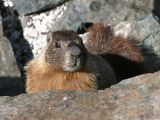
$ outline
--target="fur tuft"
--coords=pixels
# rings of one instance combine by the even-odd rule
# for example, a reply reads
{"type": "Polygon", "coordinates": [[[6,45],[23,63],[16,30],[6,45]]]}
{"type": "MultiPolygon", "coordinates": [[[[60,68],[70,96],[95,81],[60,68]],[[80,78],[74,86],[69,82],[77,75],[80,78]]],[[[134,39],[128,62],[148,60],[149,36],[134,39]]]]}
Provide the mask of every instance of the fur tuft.
{"type": "Polygon", "coordinates": [[[88,31],[89,33],[87,39],[88,37],[88,39],[85,45],[89,53],[90,52],[92,54],[109,54],[118,55],[123,57],[132,61],[141,62],[143,62],[144,59],[139,46],[138,42],[132,38],[125,38],[121,36],[114,36],[112,29],[108,26],[105,27],[102,23],[96,23],[98,24],[94,24],[91,28],[90,27],[88,31]]]}

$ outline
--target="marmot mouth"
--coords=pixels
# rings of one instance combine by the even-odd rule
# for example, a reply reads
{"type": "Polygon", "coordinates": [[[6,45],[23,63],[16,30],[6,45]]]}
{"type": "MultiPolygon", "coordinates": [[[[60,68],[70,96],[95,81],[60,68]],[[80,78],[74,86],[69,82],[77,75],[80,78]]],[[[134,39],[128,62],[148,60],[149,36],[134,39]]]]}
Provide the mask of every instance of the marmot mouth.
{"type": "Polygon", "coordinates": [[[81,65],[76,62],[74,64],[65,66],[63,69],[65,71],[70,72],[74,72],[80,69],[81,69],[81,65]]]}

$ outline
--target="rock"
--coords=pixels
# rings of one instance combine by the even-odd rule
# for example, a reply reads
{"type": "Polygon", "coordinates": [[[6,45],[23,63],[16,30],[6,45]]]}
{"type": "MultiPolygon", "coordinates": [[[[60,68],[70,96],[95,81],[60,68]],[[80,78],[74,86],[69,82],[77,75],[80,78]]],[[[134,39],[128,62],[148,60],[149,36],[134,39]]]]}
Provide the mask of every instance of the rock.
{"type": "Polygon", "coordinates": [[[17,65],[12,48],[10,43],[8,39],[2,35],[4,34],[2,30],[3,29],[2,24],[2,19],[0,16],[0,57],[1,55],[0,60],[0,95],[15,95],[21,93],[23,90],[22,80],[20,78],[20,72],[17,66],[17,65]]]}
{"type": "MultiPolygon", "coordinates": [[[[11,10],[8,8],[4,8],[2,11],[2,17],[3,31],[6,38],[7,36],[7,38],[10,42],[15,56],[18,67],[20,70],[22,76],[24,76],[24,68],[23,68],[26,63],[27,61],[28,63],[28,60],[32,58],[31,48],[30,47],[27,41],[24,37],[23,34],[22,25],[20,19],[16,15],[13,10],[11,10]],[[11,14],[12,13],[14,14],[11,14]]],[[[26,22],[24,21],[26,20],[22,19],[23,22],[26,22]]]]}
{"type": "Polygon", "coordinates": [[[46,44],[48,40],[47,33],[51,31],[51,26],[53,26],[56,20],[58,20],[63,14],[66,9],[66,6],[64,5],[60,5],[62,6],[55,8],[57,9],[52,10],[42,13],[34,15],[23,16],[21,17],[21,21],[23,28],[23,34],[25,39],[29,41],[30,46],[34,46],[31,48],[33,55],[33,56],[37,56],[43,47],[45,47],[46,44]]]}
{"type": "Polygon", "coordinates": [[[1,55],[0,61],[1,65],[0,63],[0,76],[6,76],[15,77],[19,77],[20,75],[19,69],[18,69],[14,55],[12,48],[9,41],[6,37],[3,36],[3,33],[2,28],[3,30],[2,23],[2,19],[0,18],[1,19],[0,22],[0,57],[1,55]]]}
{"type": "Polygon", "coordinates": [[[123,81],[117,85],[114,86],[108,90],[107,89],[100,94],[98,95],[104,100],[104,104],[107,105],[107,110],[109,114],[109,118],[107,119],[116,120],[125,120],[129,119],[130,120],[142,120],[140,119],[150,120],[159,119],[160,117],[159,111],[160,111],[159,107],[158,107],[160,103],[158,102],[160,99],[159,93],[160,91],[160,86],[159,88],[160,82],[160,78],[159,76],[160,72],[156,72],[158,73],[142,75],[134,78],[128,79],[123,81]]]}
{"type": "Polygon", "coordinates": [[[154,6],[153,13],[160,17],[160,1],[158,0],[154,0],[154,6]]]}
{"type": "Polygon", "coordinates": [[[70,91],[60,91],[56,90],[36,93],[32,94],[25,94],[14,97],[0,97],[0,112],[1,120],[11,120],[24,119],[28,120],[43,119],[49,120],[53,119],[58,120],[89,120],[87,119],[96,120],[139,120],[143,119],[148,120],[154,120],[160,118],[160,94],[159,96],[160,90],[160,72],[155,73],[143,75],[133,78],[125,80],[116,85],[115,85],[110,88],[106,89],[103,91],[99,91],[94,93],[90,92],[70,91]]]}
{"type": "Polygon", "coordinates": [[[18,12],[20,15],[24,15],[38,12],[43,10],[47,10],[52,8],[56,8],[58,6],[63,4],[64,3],[70,1],[68,0],[46,0],[48,1],[40,0],[26,0],[28,1],[24,0],[20,0],[22,1],[16,0],[12,0],[14,5],[18,11],[18,12]]]}
{"type": "Polygon", "coordinates": [[[149,13],[151,13],[154,6],[153,4],[154,0],[110,0],[98,0],[100,1],[92,0],[75,0],[67,3],[66,4],[68,9],[67,10],[60,20],[56,22],[52,29],[55,30],[64,29],[62,28],[68,29],[77,30],[78,26],[80,26],[81,22],[99,22],[104,21],[110,24],[116,24],[122,21],[133,20],[137,20],[141,19],[147,15],[149,13]]]}

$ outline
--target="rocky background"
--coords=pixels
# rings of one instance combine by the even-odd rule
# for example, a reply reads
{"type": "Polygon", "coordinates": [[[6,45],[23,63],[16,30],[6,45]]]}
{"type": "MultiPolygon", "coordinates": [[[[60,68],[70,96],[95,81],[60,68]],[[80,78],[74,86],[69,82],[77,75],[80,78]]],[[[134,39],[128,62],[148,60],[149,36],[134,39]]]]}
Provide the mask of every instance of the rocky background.
{"type": "Polygon", "coordinates": [[[89,120],[87,119],[103,120],[156,120],[160,119],[160,110],[159,106],[160,96],[160,72],[155,72],[160,69],[160,21],[160,0],[46,0],[48,1],[40,0],[1,0],[0,3],[0,77],[0,119],[5,120],[15,120],[19,119],[34,120],[48,119],[65,120],[89,120]],[[115,35],[120,34],[125,37],[132,36],[139,40],[143,49],[145,60],[145,65],[147,70],[147,74],[124,80],[110,88],[95,93],[74,91],[51,91],[34,94],[28,94],[18,95],[25,92],[24,90],[25,76],[23,67],[31,58],[38,55],[43,47],[47,44],[47,32],[63,29],[70,29],[76,31],[81,34],[84,33],[83,28],[84,24],[94,23],[96,22],[103,22],[111,25],[114,31],[115,35]]]}

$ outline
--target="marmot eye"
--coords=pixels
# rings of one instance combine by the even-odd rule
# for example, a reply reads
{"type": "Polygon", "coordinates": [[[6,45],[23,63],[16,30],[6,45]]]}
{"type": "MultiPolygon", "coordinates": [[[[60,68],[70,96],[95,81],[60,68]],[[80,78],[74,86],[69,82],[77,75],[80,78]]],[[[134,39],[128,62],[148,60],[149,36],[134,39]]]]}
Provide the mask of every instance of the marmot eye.
{"type": "Polygon", "coordinates": [[[57,48],[61,48],[61,47],[60,43],[56,41],[55,46],[57,48]]]}

